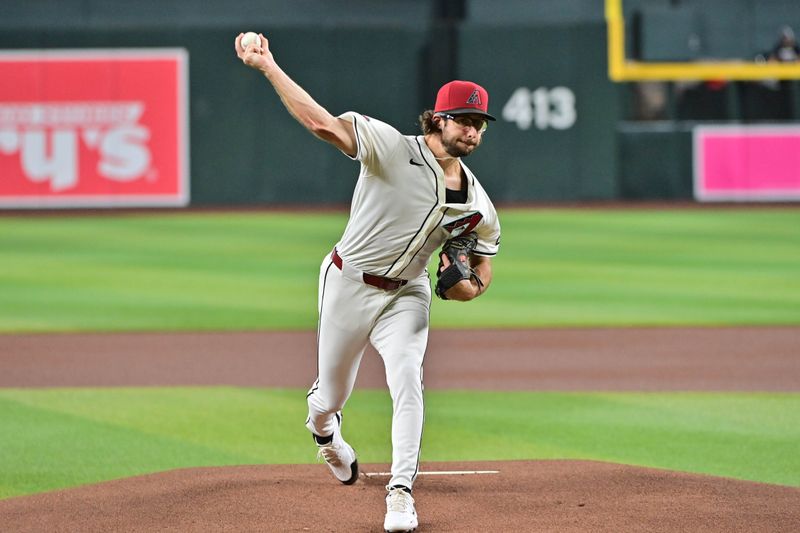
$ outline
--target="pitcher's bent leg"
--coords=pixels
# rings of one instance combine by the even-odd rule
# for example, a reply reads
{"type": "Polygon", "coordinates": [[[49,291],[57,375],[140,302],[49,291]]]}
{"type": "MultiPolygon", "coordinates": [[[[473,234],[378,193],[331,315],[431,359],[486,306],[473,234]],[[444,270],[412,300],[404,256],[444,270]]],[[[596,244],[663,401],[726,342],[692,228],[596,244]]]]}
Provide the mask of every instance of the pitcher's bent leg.
{"type": "Polygon", "coordinates": [[[359,296],[362,286],[342,277],[340,272],[327,257],[321,266],[319,303],[318,352],[317,356],[318,372],[317,378],[307,396],[309,412],[306,422],[306,427],[317,436],[330,436],[337,426],[336,413],[342,410],[352,391],[361,359],[367,343],[370,321],[369,316],[362,316],[367,306],[359,306],[359,296]]]}

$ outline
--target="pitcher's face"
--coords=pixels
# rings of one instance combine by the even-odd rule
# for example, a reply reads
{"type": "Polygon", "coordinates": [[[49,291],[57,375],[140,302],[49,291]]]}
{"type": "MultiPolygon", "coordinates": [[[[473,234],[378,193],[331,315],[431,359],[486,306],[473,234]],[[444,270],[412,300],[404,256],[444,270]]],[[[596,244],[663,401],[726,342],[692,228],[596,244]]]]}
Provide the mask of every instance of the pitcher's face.
{"type": "Polygon", "coordinates": [[[486,120],[479,115],[462,115],[456,116],[441,114],[441,138],[443,147],[448,154],[453,157],[465,157],[471,154],[480,144],[482,140],[482,136],[487,124],[486,120]]]}

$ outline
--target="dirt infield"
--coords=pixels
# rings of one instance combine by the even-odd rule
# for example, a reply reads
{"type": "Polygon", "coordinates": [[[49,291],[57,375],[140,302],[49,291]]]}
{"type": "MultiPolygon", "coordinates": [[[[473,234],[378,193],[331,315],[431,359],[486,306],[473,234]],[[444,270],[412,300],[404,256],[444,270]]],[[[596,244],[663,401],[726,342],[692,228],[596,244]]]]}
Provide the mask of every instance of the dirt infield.
{"type": "MultiPolygon", "coordinates": [[[[455,532],[748,532],[796,532],[800,513],[797,508],[799,489],[604,463],[579,461],[539,461],[535,462],[437,463],[426,465],[429,472],[473,470],[491,468],[498,474],[420,476],[415,487],[420,524],[418,531],[455,532]]],[[[353,486],[336,485],[323,465],[272,465],[178,470],[91,485],[68,490],[0,501],[0,516],[5,530],[19,532],[143,532],[164,531],[381,532],[385,478],[363,478],[353,486]]],[[[370,471],[385,471],[386,465],[366,465],[370,471]]]]}
{"type": "MultiPolygon", "coordinates": [[[[506,461],[483,463],[423,463],[415,489],[421,531],[627,531],[750,531],[795,532],[800,524],[800,489],[706,476],[587,461],[506,461]],[[440,471],[495,470],[499,473],[432,475],[440,471]]],[[[433,331],[426,361],[425,380],[427,389],[562,390],[687,390],[800,391],[800,327],[762,328],[551,329],[472,332],[433,331]]],[[[364,476],[350,488],[334,482],[324,465],[261,465],[177,470],[0,501],[0,523],[4,531],[381,531],[385,477],[364,476]]],[[[46,335],[0,336],[0,387],[214,385],[308,387],[315,371],[314,333],[258,333],[225,333],[46,335]]],[[[380,360],[373,351],[365,356],[357,387],[384,387],[380,360]]],[[[388,465],[365,465],[361,470],[375,474],[388,471],[388,465]]]]}
{"type": "MultiPolygon", "coordinates": [[[[441,330],[432,331],[425,361],[425,385],[427,389],[672,391],[683,390],[800,391],[800,327],[750,327],[746,328],[623,328],[500,330],[471,331],[441,330]]],[[[0,387],[226,385],[264,387],[308,387],[314,380],[316,369],[315,333],[309,332],[250,332],[246,333],[167,333],[0,335],[0,387]]],[[[385,388],[382,363],[371,349],[364,357],[356,383],[357,387],[385,388]]]]}

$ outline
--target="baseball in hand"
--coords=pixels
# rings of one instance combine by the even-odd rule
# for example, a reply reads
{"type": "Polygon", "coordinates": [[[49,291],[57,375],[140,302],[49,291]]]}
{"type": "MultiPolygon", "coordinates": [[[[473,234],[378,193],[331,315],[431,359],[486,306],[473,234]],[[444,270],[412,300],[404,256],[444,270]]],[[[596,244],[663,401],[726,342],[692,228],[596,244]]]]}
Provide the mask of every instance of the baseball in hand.
{"type": "Polygon", "coordinates": [[[258,35],[254,32],[248,32],[244,34],[241,40],[241,45],[243,49],[245,49],[252,44],[256,44],[260,46],[260,39],[258,35]]]}

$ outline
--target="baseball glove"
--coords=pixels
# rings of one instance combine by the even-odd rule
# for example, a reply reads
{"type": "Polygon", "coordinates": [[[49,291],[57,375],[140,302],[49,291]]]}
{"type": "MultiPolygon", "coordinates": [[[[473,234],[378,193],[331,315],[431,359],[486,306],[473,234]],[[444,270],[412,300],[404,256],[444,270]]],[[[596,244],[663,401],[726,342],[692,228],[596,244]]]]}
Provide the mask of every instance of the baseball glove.
{"type": "Polygon", "coordinates": [[[438,297],[444,300],[449,299],[444,295],[451,287],[463,280],[468,280],[475,276],[474,272],[470,265],[470,256],[477,244],[477,234],[474,232],[451,238],[445,242],[439,255],[440,259],[439,266],[437,270],[437,274],[438,280],[435,288],[435,292],[438,297]],[[443,269],[442,255],[446,255],[451,264],[447,268],[443,269]]]}

